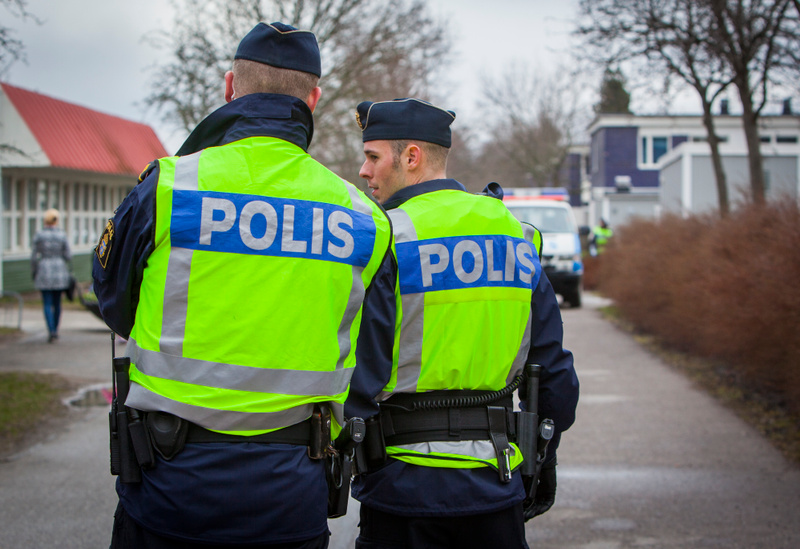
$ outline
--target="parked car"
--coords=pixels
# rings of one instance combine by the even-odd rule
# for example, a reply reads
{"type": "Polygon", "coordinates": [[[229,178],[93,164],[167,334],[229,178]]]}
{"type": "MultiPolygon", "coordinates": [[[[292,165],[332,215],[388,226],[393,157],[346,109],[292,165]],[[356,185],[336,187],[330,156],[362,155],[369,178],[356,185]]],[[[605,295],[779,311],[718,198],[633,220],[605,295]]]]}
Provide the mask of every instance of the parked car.
{"type": "Polygon", "coordinates": [[[581,256],[581,246],[578,227],[571,206],[562,195],[527,196],[508,195],[504,197],[504,202],[515,217],[521,221],[531,224],[542,233],[542,266],[556,293],[562,296],[564,302],[573,308],[581,307],[583,287],[583,264],[581,256]]]}

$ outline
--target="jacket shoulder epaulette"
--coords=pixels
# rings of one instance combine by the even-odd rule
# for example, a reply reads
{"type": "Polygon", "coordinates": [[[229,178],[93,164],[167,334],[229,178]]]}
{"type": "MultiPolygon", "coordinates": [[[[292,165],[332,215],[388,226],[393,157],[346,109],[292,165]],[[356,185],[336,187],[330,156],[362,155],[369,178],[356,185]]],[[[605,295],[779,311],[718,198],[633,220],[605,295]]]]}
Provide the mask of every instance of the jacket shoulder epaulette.
{"type": "Polygon", "coordinates": [[[138,177],[137,183],[141,183],[158,165],[158,160],[154,160],[148,164],[138,177]]]}

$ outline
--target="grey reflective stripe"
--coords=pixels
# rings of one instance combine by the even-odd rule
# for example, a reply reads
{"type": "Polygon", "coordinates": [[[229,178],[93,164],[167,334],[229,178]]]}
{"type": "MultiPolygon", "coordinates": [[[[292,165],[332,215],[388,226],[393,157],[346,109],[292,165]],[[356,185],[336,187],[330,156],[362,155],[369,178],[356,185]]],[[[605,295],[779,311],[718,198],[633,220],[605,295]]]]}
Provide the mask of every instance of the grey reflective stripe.
{"type": "Polygon", "coordinates": [[[199,163],[200,157],[203,151],[199,151],[190,155],[179,157],[176,161],[173,188],[177,190],[192,190],[197,191],[199,187],[198,183],[199,163]]]}
{"type": "Polygon", "coordinates": [[[234,431],[254,431],[276,429],[288,426],[301,422],[310,417],[313,410],[313,404],[307,404],[276,412],[240,412],[195,406],[169,399],[148,390],[136,383],[132,382],[126,404],[130,407],[145,411],[166,411],[211,430],[227,432],[234,431]]]}
{"type": "Polygon", "coordinates": [[[188,304],[188,282],[193,250],[178,248],[171,248],[166,275],[161,335],[159,342],[159,347],[162,352],[180,356],[184,353],[182,349],[184,339],[188,304]]]}
{"type": "Polygon", "coordinates": [[[344,370],[344,364],[351,351],[351,329],[356,316],[362,305],[365,295],[365,288],[362,277],[363,268],[352,266],[352,285],[343,317],[338,329],[337,336],[339,348],[339,358],[336,365],[336,371],[344,370]]]}
{"type": "Polygon", "coordinates": [[[424,320],[424,309],[425,293],[419,293],[408,295],[401,295],[402,311],[403,319],[413,319],[412,323],[404,323],[400,332],[398,356],[398,363],[397,384],[394,392],[416,392],[421,372],[422,349],[424,320]]]}
{"type": "Polygon", "coordinates": [[[523,229],[523,233],[525,240],[532,243],[536,233],[536,229],[532,225],[525,223],[520,223],[523,229]]]}
{"type": "MultiPolygon", "coordinates": [[[[345,361],[351,352],[351,329],[355,318],[363,303],[366,290],[362,276],[364,267],[352,266],[352,285],[342,320],[339,326],[337,335],[340,352],[336,367],[337,371],[343,369],[345,361]]],[[[342,181],[350,196],[353,210],[372,217],[372,208],[362,200],[362,196],[354,186],[342,179],[342,181]]]]}
{"type": "Polygon", "coordinates": [[[533,226],[527,223],[521,223],[523,229],[523,233],[524,239],[532,244],[538,257],[541,258],[543,250],[542,249],[542,240],[541,233],[533,226]]]}
{"type": "Polygon", "coordinates": [[[472,441],[441,441],[425,442],[403,445],[393,446],[396,448],[425,454],[436,453],[452,454],[487,461],[496,459],[496,453],[490,440],[474,440],[472,441]]]}
{"type": "MultiPolygon", "coordinates": [[[[421,372],[422,349],[424,320],[424,293],[401,295],[402,314],[403,322],[399,340],[399,353],[397,375],[397,383],[394,392],[416,392],[421,372]]],[[[396,243],[400,243],[418,240],[416,231],[413,222],[407,212],[398,208],[387,212],[393,224],[395,239],[396,243]]]]}
{"type": "MultiPolygon", "coordinates": [[[[188,306],[188,287],[190,275],[193,250],[173,247],[170,252],[166,276],[161,336],[159,341],[160,351],[181,356],[186,324],[186,317],[188,306]]],[[[200,152],[178,158],[176,162],[173,186],[173,190],[198,190],[198,175],[200,152]]]]}
{"type": "Polygon", "coordinates": [[[349,194],[353,209],[358,212],[372,217],[373,210],[371,206],[364,201],[369,200],[365,195],[361,194],[357,188],[350,183],[343,179],[342,180],[349,194]]]}
{"type": "MultiPolygon", "coordinates": [[[[513,362],[506,381],[508,385],[522,370],[526,362],[530,347],[530,336],[533,320],[532,315],[532,311],[529,311],[527,322],[520,345],[518,352],[513,362]]],[[[525,223],[521,223],[525,240],[532,243],[537,231],[534,227],[525,223]]],[[[536,249],[537,254],[541,255],[541,250],[536,249]]],[[[534,287],[531,291],[535,291],[534,287]]]]}
{"type": "Polygon", "coordinates": [[[506,381],[507,385],[511,383],[515,377],[521,373],[524,366],[527,361],[530,345],[530,336],[532,324],[532,311],[529,310],[527,323],[524,330],[522,340],[517,354],[513,362],[506,381]]]}
{"type": "Polygon", "coordinates": [[[222,389],[303,396],[333,396],[344,392],[349,384],[353,369],[339,369],[325,372],[274,368],[251,367],[194,359],[142,349],[134,340],[129,339],[126,349],[133,363],[144,375],[191,384],[222,389]]]}

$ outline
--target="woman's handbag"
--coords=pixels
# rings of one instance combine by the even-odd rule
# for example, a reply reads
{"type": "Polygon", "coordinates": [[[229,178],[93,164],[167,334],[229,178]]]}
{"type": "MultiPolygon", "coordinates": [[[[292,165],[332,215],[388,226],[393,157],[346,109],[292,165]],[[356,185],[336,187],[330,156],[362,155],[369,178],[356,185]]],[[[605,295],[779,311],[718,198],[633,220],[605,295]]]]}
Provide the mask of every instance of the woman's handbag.
{"type": "Polygon", "coordinates": [[[74,276],[70,275],[68,286],[65,291],[67,299],[72,302],[75,298],[76,290],[76,280],[74,276]]]}

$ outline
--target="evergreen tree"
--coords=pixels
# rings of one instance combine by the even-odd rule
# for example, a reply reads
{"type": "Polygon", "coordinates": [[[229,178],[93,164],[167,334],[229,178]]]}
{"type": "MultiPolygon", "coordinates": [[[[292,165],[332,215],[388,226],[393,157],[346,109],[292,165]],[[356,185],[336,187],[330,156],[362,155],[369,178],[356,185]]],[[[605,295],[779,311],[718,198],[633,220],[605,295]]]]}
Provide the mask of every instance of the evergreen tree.
{"type": "Polygon", "coordinates": [[[607,68],[604,74],[600,90],[600,100],[594,108],[597,113],[617,113],[632,114],[629,109],[630,95],[625,88],[625,79],[619,69],[613,69],[607,68]]]}

